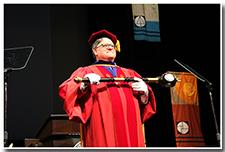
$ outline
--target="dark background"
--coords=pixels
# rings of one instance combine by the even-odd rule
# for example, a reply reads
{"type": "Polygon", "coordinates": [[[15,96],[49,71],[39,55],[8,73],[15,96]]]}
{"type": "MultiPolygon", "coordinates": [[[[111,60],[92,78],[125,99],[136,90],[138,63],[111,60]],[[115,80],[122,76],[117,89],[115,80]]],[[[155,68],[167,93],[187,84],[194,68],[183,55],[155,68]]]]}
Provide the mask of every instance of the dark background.
{"type": "MultiPolygon", "coordinates": [[[[8,124],[9,142],[13,142],[15,146],[23,146],[24,138],[32,138],[50,114],[58,114],[65,113],[63,110],[63,104],[58,95],[58,86],[70,76],[74,70],[81,66],[89,65],[95,61],[92,56],[91,49],[87,41],[92,33],[100,30],[105,29],[116,35],[121,43],[121,53],[118,53],[116,63],[120,66],[133,69],[144,77],[154,77],[159,76],[167,71],[171,71],[188,72],[175,62],[174,59],[185,63],[207,79],[213,84],[213,99],[219,130],[220,128],[220,50],[220,4],[159,4],[159,11],[161,42],[157,42],[135,41],[133,37],[132,9],[130,4],[60,4],[56,5],[24,4],[4,4],[4,49],[22,46],[33,46],[35,49],[26,68],[22,70],[13,72],[10,74],[8,82],[8,124]]],[[[170,94],[169,88],[164,88],[157,84],[150,84],[155,94],[157,102],[157,112],[151,119],[146,122],[146,138],[148,147],[171,147],[175,146],[174,130],[170,94]]],[[[203,83],[198,80],[198,85],[200,108],[200,113],[202,132],[207,146],[213,146],[217,144],[216,137],[216,133],[210,101],[207,89],[203,83]]]]}

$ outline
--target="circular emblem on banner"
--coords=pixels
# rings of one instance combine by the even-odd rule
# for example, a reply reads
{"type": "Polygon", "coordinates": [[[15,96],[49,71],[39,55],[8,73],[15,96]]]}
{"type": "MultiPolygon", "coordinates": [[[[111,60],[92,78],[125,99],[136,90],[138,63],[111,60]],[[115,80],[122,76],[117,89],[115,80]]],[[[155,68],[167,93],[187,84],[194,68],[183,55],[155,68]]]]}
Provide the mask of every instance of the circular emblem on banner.
{"type": "Polygon", "coordinates": [[[196,79],[192,79],[193,77],[194,76],[183,75],[182,74],[177,77],[181,79],[181,82],[177,83],[176,84],[175,86],[178,94],[180,98],[190,104],[194,104],[198,101],[198,97],[197,84],[196,79]]]}
{"type": "Polygon", "coordinates": [[[136,16],[134,22],[135,20],[135,25],[138,27],[144,27],[146,23],[145,24],[145,20],[144,16],[136,16]]]}
{"type": "Polygon", "coordinates": [[[186,134],[190,131],[189,130],[188,122],[186,122],[180,121],[182,122],[177,122],[177,128],[178,134],[186,134]]]}

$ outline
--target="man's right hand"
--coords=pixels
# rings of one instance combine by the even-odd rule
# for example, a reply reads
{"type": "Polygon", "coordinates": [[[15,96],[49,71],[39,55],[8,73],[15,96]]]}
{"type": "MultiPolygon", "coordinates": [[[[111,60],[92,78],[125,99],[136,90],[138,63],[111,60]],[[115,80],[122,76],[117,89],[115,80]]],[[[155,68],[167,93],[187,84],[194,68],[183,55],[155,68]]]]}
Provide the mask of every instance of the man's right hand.
{"type": "Polygon", "coordinates": [[[100,76],[94,73],[91,73],[87,74],[83,77],[88,77],[90,84],[94,84],[99,85],[100,82],[99,82],[101,78],[100,76]]]}
{"type": "Polygon", "coordinates": [[[80,88],[83,92],[85,92],[87,87],[91,84],[94,84],[99,85],[100,82],[99,82],[101,78],[100,76],[94,73],[90,73],[88,74],[87,74],[83,77],[87,77],[89,80],[89,82],[82,82],[80,88]]]}

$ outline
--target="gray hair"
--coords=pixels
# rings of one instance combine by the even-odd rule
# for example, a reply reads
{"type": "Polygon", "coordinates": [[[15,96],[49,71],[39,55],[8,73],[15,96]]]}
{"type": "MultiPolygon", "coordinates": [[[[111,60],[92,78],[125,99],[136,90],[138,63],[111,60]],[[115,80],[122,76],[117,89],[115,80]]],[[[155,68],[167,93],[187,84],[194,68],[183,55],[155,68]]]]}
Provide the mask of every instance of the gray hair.
{"type": "Polygon", "coordinates": [[[100,38],[96,40],[95,41],[92,45],[92,54],[94,59],[96,60],[96,55],[95,57],[94,51],[102,40],[104,38],[100,38]]]}
{"type": "Polygon", "coordinates": [[[92,45],[92,51],[93,51],[97,48],[98,44],[102,41],[103,37],[101,38],[100,38],[96,40],[95,41],[92,45]]]}

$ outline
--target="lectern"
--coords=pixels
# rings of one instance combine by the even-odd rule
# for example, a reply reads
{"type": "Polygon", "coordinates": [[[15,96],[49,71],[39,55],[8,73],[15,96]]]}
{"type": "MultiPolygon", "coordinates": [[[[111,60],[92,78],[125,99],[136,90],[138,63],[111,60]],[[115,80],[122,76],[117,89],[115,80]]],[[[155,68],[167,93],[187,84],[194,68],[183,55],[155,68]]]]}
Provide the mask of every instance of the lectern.
{"type": "Polygon", "coordinates": [[[53,114],[48,117],[40,128],[37,132],[35,136],[36,139],[39,139],[39,142],[43,144],[40,146],[47,147],[74,147],[80,140],[80,128],[79,126],[80,124],[69,120],[68,115],[66,114],[53,114]]]}

